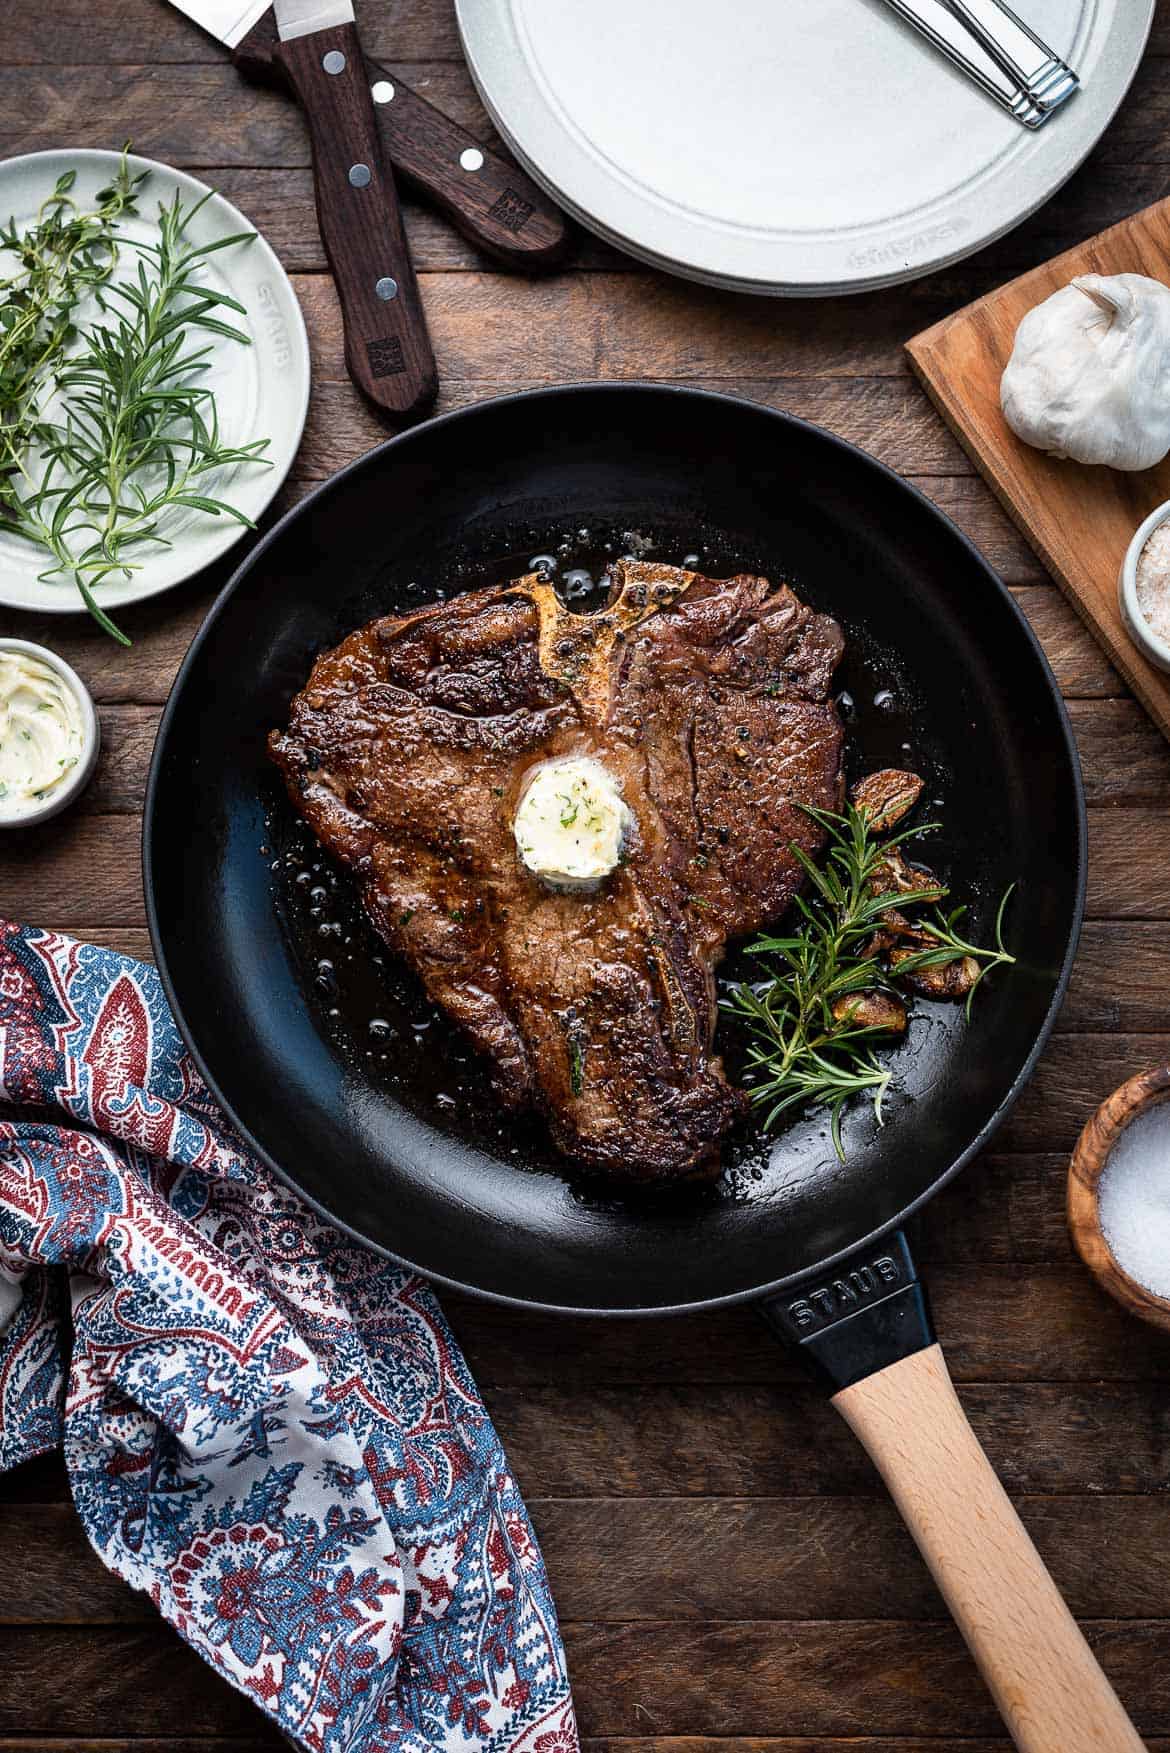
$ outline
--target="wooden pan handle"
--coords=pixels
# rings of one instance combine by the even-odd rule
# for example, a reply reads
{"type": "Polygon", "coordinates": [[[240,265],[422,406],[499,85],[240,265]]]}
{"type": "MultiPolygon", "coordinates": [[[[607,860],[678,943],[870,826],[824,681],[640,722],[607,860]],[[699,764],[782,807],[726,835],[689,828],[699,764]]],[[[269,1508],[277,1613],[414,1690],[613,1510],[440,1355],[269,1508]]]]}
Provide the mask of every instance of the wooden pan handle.
{"type": "Polygon", "coordinates": [[[1025,1753],[1140,1753],[1144,1746],[1054,1584],[965,1417],[937,1343],[837,1391],[832,1401],[874,1460],[956,1620],[1018,1746],[1025,1753]]]}
{"type": "Polygon", "coordinates": [[[343,24],[278,43],[275,55],[304,110],[310,129],[318,220],[342,312],[347,370],[355,384],[375,406],[400,419],[413,418],[432,403],[437,387],[435,364],[416,281],[405,238],[391,166],[382,152],[365,65],[354,25],[343,24]]]}

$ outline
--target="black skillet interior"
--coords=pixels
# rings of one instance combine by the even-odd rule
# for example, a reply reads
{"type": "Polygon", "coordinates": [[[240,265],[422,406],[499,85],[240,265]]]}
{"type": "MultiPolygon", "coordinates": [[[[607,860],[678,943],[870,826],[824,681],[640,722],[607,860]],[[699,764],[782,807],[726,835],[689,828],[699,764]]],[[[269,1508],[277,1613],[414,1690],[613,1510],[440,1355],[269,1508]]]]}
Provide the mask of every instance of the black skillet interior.
{"type": "MultiPolygon", "coordinates": [[[[649,386],[579,386],[482,404],[408,433],[334,478],[279,525],[244,563],[193,645],[167,709],[150,777],[145,842],[147,897],[156,954],[180,1025],[216,1095],[254,1145],[310,1200],[362,1237],[433,1276],[493,1295],[568,1309],[647,1311],[750,1295],[825,1263],[903,1216],[983,1141],[1024,1078],[1054,1013],[1076,942],[1083,874],[1083,813],[1075,755],[1054,681],[1011,597],[945,517],[870,458],[820,430],[739,400],[649,386]],[[906,763],[927,776],[925,815],[942,823],[923,855],[950,879],[979,941],[988,941],[997,898],[1014,882],[1005,935],[1019,962],[980,990],[969,1026],[957,1007],[921,1004],[908,1042],[893,1054],[898,1083],[881,1128],[864,1108],[849,1116],[842,1166],[819,1120],[799,1121],[771,1140],[749,1127],[727,1147],[717,1182],[624,1196],[573,1178],[536,1119],[501,1116],[479,1064],[362,923],[346,882],[310,844],[266,759],[264,743],[319,650],[368,618],[514,574],[536,553],[551,553],[584,607],[608,555],[632,550],[677,562],[694,553],[716,575],[747,567],[790,579],[810,602],[841,620],[849,641],[840,681],[851,722],[850,771],[906,763]]],[[[733,1075],[740,1045],[726,1020],[720,1034],[733,1075]]]]}

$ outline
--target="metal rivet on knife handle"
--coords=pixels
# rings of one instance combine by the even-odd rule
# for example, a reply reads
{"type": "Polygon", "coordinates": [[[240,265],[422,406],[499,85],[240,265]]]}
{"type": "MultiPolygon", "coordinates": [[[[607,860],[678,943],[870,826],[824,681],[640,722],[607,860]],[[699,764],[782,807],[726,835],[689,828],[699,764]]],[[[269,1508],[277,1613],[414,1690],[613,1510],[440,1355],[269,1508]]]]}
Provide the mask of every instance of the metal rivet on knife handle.
{"type": "Polygon", "coordinates": [[[344,71],[347,64],[345,54],[338,50],[331,50],[325,54],[322,60],[322,65],[325,71],[332,75],[338,75],[344,71]]]}
{"type": "Polygon", "coordinates": [[[393,101],[395,94],[394,84],[387,80],[378,80],[371,87],[371,94],[375,103],[382,105],[393,101]]]}
{"type": "Polygon", "coordinates": [[[392,300],[397,296],[399,288],[397,282],[393,277],[387,276],[381,278],[376,282],[375,289],[377,296],[384,301],[392,300]]]}
{"type": "Polygon", "coordinates": [[[351,185],[357,188],[367,187],[371,180],[371,170],[365,163],[354,163],[348,173],[348,179],[351,185]]]}
{"type": "Polygon", "coordinates": [[[459,162],[463,170],[469,172],[476,172],[482,169],[485,161],[483,152],[476,148],[470,147],[463,150],[460,155],[459,162]]]}

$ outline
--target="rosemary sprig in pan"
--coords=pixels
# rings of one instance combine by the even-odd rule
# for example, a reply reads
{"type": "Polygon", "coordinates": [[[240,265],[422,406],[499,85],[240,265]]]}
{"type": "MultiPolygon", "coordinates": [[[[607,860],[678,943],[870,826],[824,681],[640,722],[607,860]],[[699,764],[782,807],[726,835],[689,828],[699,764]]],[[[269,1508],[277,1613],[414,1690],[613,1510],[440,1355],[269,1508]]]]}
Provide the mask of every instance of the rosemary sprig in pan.
{"type": "Polygon", "coordinates": [[[211,193],[187,208],[178,197],[160,208],[158,243],[114,238],[119,246],[137,252],[136,273],[90,284],[103,316],[44,361],[40,372],[39,415],[31,441],[16,462],[19,478],[0,505],[0,517],[11,529],[46,548],[54,561],[40,577],[72,575],[90,612],[109,635],[129,644],[95,599],[94,589],[114,572],[129,577],[140,565],[143,549],[171,546],[161,527],[167,513],[182,506],[252,526],[251,518],[212,492],[209,477],[238,463],[263,462],[268,439],[231,446],[220,435],[214,392],[200,380],[209,368],[215,336],[250,346],[250,338],[219,314],[225,310],[246,315],[242,304],[202,283],[202,269],[210,254],[251,241],[247,232],[204,244],[190,243],[186,233],[211,193]],[[43,407],[53,393],[60,406],[51,420],[43,407]]]}
{"type": "Polygon", "coordinates": [[[785,1114],[807,1106],[828,1109],[835,1152],[844,1161],[840,1122],[845,1105],[855,1096],[868,1095],[880,1124],[883,1100],[894,1074],[875,1054],[874,1041],[892,1032],[886,1025],[862,1022],[864,997],[896,994],[896,979],[970,958],[979,965],[967,998],[992,968],[1015,961],[1002,942],[1002,921],[1011,889],[1002,898],[995,922],[995,947],[987,950],[965,940],[959,929],[963,907],[945,915],[937,908],[949,891],[940,883],[906,892],[895,887],[887,856],[900,845],[931,830],[933,823],[879,840],[866,813],[850,803],[842,814],[809,810],[829,833],[828,854],[820,866],[794,846],[808,877],[812,893],[797,898],[798,928],[791,936],[761,936],[748,946],[748,953],[767,958],[765,978],[735,987],[723,1007],[749,1030],[748,1069],[753,1103],[765,1109],[763,1124],[768,1130],[785,1114]],[[882,946],[884,926],[893,909],[902,917],[913,911],[914,948],[888,967],[882,946]],[[928,916],[916,913],[923,905],[934,908],[928,916]]]}
{"type": "MultiPolygon", "coordinates": [[[[894,977],[899,980],[926,968],[942,966],[969,958],[981,964],[967,994],[964,1009],[969,1020],[974,994],[986,976],[997,966],[1015,963],[1016,958],[1005,949],[1002,935],[1003,917],[1015,885],[1004,891],[997,909],[993,930],[996,946],[992,949],[982,948],[964,939],[957,928],[967,909],[960,905],[947,916],[936,910],[933,916],[914,920],[915,936],[933,939],[937,947],[921,949],[902,956],[897,964],[894,977]]],[[[897,904],[904,908],[908,897],[900,896],[897,904]]],[[[948,891],[943,889],[944,899],[948,891]]]]}

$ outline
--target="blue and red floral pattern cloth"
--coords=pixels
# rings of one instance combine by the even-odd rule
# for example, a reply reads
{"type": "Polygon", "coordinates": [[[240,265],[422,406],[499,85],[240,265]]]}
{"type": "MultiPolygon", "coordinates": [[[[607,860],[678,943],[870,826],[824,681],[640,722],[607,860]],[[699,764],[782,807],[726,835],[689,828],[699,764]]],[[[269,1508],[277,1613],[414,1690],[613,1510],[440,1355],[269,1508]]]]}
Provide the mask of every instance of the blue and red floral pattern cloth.
{"type": "Polygon", "coordinates": [[[327,1226],[233,1139],[184,1050],[152,968],[57,934],[0,923],[0,1098],[24,1113],[0,1122],[0,1470],[62,1444],[74,1498],[90,1540],[108,1567],[149,1596],[185,1639],[299,1743],[322,1753],[577,1753],[565,1660],[545,1571],[526,1512],[474,1382],[428,1287],[327,1226]]]}

